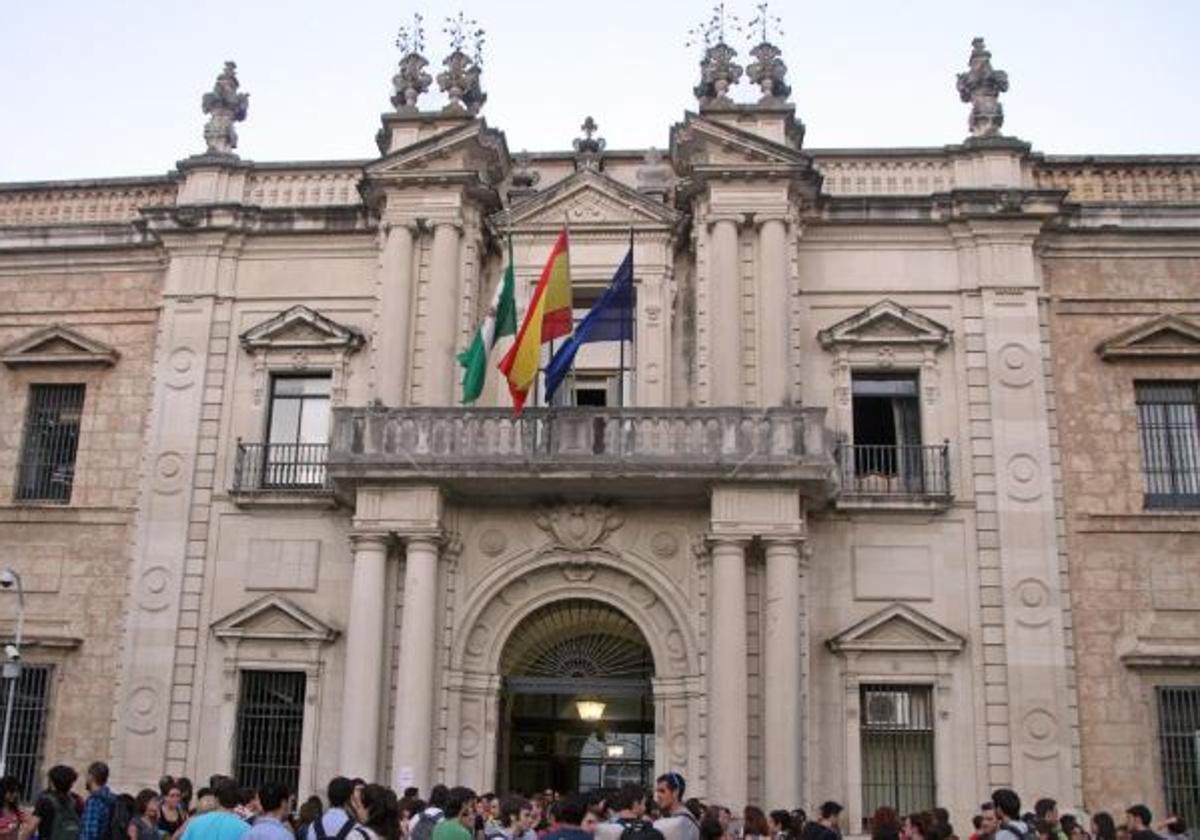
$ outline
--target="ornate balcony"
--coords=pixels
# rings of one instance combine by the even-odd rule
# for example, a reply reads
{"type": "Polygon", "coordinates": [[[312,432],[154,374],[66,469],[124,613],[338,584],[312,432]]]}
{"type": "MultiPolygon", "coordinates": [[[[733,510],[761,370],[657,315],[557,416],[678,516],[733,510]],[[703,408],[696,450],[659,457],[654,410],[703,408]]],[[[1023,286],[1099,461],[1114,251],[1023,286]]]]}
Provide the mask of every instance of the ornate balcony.
{"type": "Polygon", "coordinates": [[[835,449],[840,479],[840,490],[837,503],[840,508],[865,507],[948,507],[952,499],[950,479],[949,441],[935,445],[857,445],[839,444],[835,449]]]}
{"type": "Polygon", "coordinates": [[[357,483],[383,480],[432,481],[469,493],[511,495],[522,490],[513,480],[538,478],[535,492],[599,490],[597,482],[613,480],[601,493],[653,495],[694,492],[716,481],[796,483],[810,496],[826,499],[835,487],[835,469],[822,408],[598,408],[530,409],[517,419],[509,409],[415,408],[344,408],[335,410],[328,470],[339,491],[357,483]]]}

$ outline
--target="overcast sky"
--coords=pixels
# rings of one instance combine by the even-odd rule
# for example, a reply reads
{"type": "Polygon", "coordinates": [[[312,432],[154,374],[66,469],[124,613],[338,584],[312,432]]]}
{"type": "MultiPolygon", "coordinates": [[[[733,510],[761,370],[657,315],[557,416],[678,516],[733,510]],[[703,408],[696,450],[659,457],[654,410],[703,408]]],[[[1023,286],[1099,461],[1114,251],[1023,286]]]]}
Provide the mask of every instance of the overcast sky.
{"type": "MultiPolygon", "coordinates": [[[[511,151],[567,149],[585,115],[593,115],[610,148],[667,146],[669,126],[695,105],[698,49],[686,47],[687,30],[708,15],[712,5],[679,0],[463,1],[460,5],[333,0],[0,0],[0,182],[164,173],[183,157],[203,150],[201,100],[226,59],[237,60],[243,90],[251,94],[248,120],[239,126],[241,156],[260,161],[370,157],[396,65],[395,30],[418,10],[427,17],[427,57],[437,66],[448,52],[442,17],[461,8],[487,30],[483,82],[489,98],[482,115],[506,133],[511,151]]],[[[808,126],[807,147],[939,145],[964,138],[968,107],[958,101],[953,77],[966,66],[972,36],[985,35],[996,68],[1009,72],[1005,130],[1050,153],[1200,153],[1200,47],[1200,3],[1195,0],[844,0],[840,3],[792,0],[772,6],[783,17],[782,45],[798,114],[808,126]]],[[[755,15],[753,1],[727,4],[746,21],[755,15]]],[[[743,81],[734,98],[750,102],[755,92],[743,81]]],[[[748,65],[748,37],[733,42],[748,65]]],[[[428,95],[425,106],[444,101],[428,95]]]]}

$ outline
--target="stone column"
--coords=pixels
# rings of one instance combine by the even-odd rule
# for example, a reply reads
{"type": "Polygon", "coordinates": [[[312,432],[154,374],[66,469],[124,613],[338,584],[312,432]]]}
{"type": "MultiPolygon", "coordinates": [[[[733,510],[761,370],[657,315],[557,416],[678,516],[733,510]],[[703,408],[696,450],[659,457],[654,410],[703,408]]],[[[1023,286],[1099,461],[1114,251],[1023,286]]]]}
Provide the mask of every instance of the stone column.
{"type": "Polygon", "coordinates": [[[711,551],[712,561],[708,675],[708,763],[709,799],[737,810],[747,805],[748,779],[748,754],[747,635],[745,550],[747,539],[714,537],[711,551]]]}
{"type": "Polygon", "coordinates": [[[736,406],[742,404],[743,371],[742,366],[742,296],[739,251],[738,222],[732,217],[719,217],[711,221],[709,275],[709,308],[708,319],[710,334],[708,353],[710,368],[710,404],[716,406],[736,406]]]}
{"type": "Polygon", "coordinates": [[[427,290],[428,297],[422,330],[424,337],[424,354],[422,360],[422,387],[421,404],[431,406],[452,406],[456,404],[456,386],[461,378],[455,359],[458,330],[457,318],[461,296],[461,256],[460,246],[462,226],[458,220],[437,220],[434,228],[430,277],[427,290]]]}
{"type": "Polygon", "coordinates": [[[376,778],[381,726],[382,691],[385,672],[384,644],[387,553],[390,539],[386,533],[354,533],[350,538],[354,558],[349,616],[346,636],[341,739],[340,773],[351,777],[376,778]]]}
{"type": "Polygon", "coordinates": [[[764,683],[764,765],[765,801],[771,803],[803,802],[801,795],[801,624],[800,545],[796,539],[768,537],[765,541],[766,565],[766,628],[763,661],[764,683]]]}
{"type": "Polygon", "coordinates": [[[432,751],[438,585],[438,538],[436,533],[405,535],[406,553],[397,696],[395,703],[394,738],[392,761],[392,783],[398,789],[412,785],[428,790],[432,783],[432,751]]]}
{"type": "Polygon", "coordinates": [[[410,225],[403,223],[387,224],[379,266],[378,300],[378,321],[380,326],[375,337],[375,359],[376,371],[375,396],[386,406],[397,407],[407,404],[408,371],[410,366],[414,231],[410,225]]]}
{"type": "Polygon", "coordinates": [[[762,406],[776,406],[790,404],[794,361],[792,357],[790,328],[791,320],[786,222],[783,218],[766,218],[761,224],[758,234],[758,280],[759,298],[758,375],[762,406]]]}

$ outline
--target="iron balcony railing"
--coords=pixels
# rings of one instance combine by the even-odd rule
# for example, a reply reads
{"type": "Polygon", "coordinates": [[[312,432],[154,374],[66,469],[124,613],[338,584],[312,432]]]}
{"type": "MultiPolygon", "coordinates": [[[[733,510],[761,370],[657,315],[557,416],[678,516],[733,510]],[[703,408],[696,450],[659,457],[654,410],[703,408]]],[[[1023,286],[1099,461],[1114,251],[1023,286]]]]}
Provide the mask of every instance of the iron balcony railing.
{"type": "Polygon", "coordinates": [[[837,461],[840,473],[842,495],[900,498],[909,497],[947,497],[951,495],[950,476],[949,441],[940,444],[930,445],[858,445],[840,444],[837,448],[837,461]]]}
{"type": "Polygon", "coordinates": [[[337,480],[391,476],[445,478],[488,475],[501,478],[523,475],[572,478],[607,475],[643,475],[647,477],[777,479],[833,481],[833,462],[822,408],[610,408],[528,409],[518,418],[509,409],[413,408],[335,408],[330,466],[337,480]]]}
{"type": "Polygon", "coordinates": [[[266,443],[246,443],[238,440],[232,487],[233,492],[248,493],[267,491],[305,491],[329,489],[327,465],[330,445],[304,443],[286,444],[266,443]]]}

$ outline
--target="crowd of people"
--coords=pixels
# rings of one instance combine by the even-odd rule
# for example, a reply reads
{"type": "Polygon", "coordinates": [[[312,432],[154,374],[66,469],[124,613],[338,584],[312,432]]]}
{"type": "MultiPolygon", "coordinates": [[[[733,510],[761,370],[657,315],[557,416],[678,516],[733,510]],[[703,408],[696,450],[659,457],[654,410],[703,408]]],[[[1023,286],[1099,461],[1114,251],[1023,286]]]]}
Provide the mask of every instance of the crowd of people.
{"type": "MultiPolygon", "coordinates": [[[[134,794],[113,792],[108,783],[109,769],[102,761],[89,766],[84,781],[86,797],[75,793],[78,774],[62,764],[49,770],[46,788],[28,812],[21,805],[21,786],[14,777],[0,778],[0,840],[355,840],[842,840],[842,805],[825,801],[811,820],[803,809],[766,811],[747,805],[739,815],[720,805],[686,797],[685,778],[674,772],[659,776],[652,791],[638,784],[563,796],[549,790],[531,796],[479,794],[469,788],[435,785],[424,800],[415,787],[398,795],[387,786],[339,776],[328,782],[325,800],[315,795],[300,803],[286,785],[272,781],[247,789],[228,776],[213,775],[207,786],[194,791],[190,779],[164,776],[156,789],[146,788],[134,794]]],[[[1032,812],[1024,812],[1016,792],[998,788],[973,817],[969,840],[1188,840],[1187,827],[1179,816],[1155,824],[1145,804],[1130,805],[1119,825],[1112,815],[1101,811],[1086,819],[1060,812],[1054,799],[1038,799],[1032,812]]],[[[874,840],[960,840],[943,807],[901,816],[894,807],[878,807],[862,829],[874,840]]]]}

